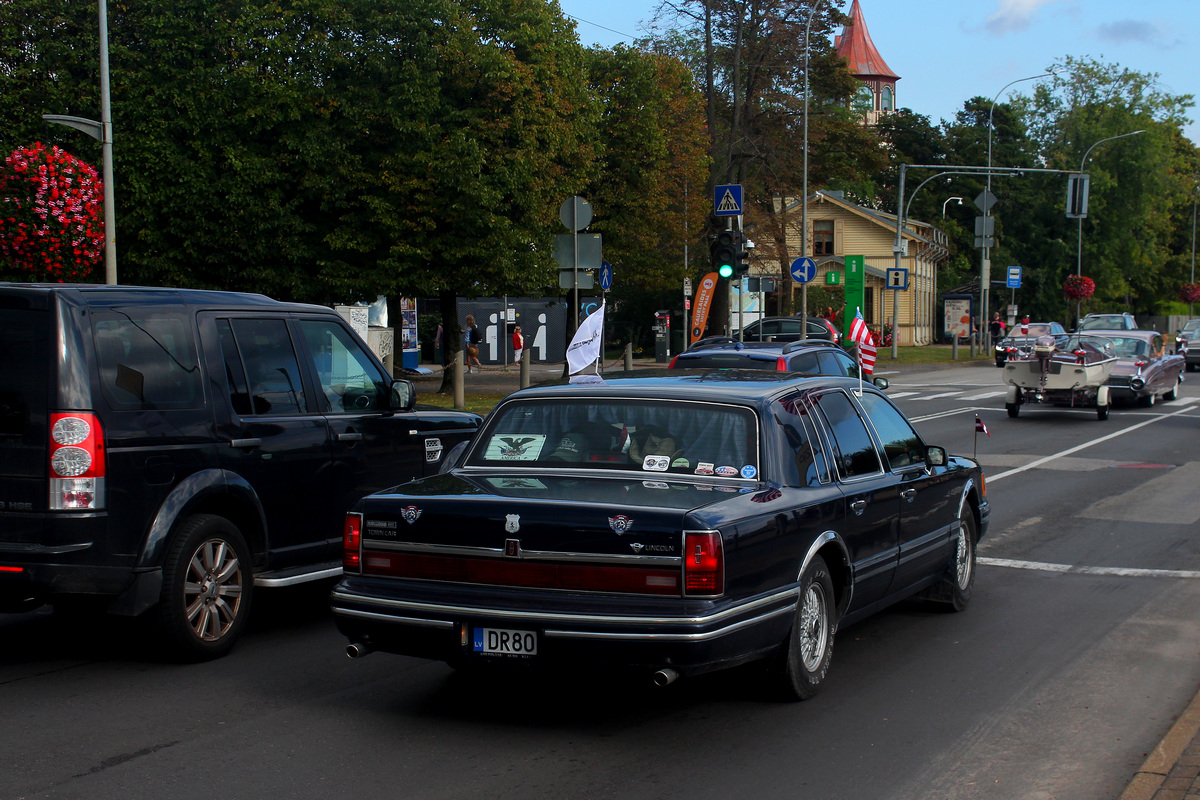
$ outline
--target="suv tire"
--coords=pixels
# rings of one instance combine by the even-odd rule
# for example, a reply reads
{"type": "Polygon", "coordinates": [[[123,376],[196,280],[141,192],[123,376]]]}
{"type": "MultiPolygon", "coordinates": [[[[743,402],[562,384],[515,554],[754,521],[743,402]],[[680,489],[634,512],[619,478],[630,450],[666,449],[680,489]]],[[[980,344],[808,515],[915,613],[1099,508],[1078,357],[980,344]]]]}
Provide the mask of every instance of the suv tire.
{"type": "Polygon", "coordinates": [[[242,535],[232,523],[223,517],[198,513],[183,520],[175,532],[163,566],[163,584],[157,611],[160,630],[167,642],[182,660],[201,661],[222,656],[232,648],[246,623],[253,594],[253,581],[249,551],[242,535]]]}

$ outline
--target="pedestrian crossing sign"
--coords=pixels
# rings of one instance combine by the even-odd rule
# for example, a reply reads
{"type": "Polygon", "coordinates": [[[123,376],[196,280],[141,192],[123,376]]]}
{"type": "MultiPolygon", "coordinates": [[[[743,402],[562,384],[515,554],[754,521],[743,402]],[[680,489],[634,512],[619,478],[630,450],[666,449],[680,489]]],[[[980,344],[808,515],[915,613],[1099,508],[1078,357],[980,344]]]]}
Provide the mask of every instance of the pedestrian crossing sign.
{"type": "Polygon", "coordinates": [[[743,214],[742,207],[743,187],[739,184],[732,185],[720,185],[715,187],[714,199],[715,216],[734,216],[743,214]]]}

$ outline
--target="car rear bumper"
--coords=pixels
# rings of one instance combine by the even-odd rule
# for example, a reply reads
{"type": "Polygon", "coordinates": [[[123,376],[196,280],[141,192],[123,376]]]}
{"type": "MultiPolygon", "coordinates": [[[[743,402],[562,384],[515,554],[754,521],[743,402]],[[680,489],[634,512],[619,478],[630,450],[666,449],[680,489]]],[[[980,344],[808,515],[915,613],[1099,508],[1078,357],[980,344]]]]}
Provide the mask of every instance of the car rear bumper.
{"type": "Polygon", "coordinates": [[[93,514],[0,514],[0,597],[28,596],[47,597],[71,594],[116,595],[126,590],[134,581],[134,557],[111,554],[101,545],[108,517],[102,512],[93,514]]]}
{"type": "Polygon", "coordinates": [[[478,627],[537,633],[538,654],[520,659],[534,664],[574,664],[651,670],[669,666],[682,673],[699,673],[745,661],[775,649],[784,640],[792,623],[797,595],[795,587],[738,603],[705,603],[655,598],[655,602],[614,596],[586,599],[571,593],[504,592],[481,587],[419,585],[415,582],[347,576],[331,593],[336,626],[353,643],[386,652],[458,663],[508,660],[512,657],[478,656],[473,649],[474,632],[478,627]]]}

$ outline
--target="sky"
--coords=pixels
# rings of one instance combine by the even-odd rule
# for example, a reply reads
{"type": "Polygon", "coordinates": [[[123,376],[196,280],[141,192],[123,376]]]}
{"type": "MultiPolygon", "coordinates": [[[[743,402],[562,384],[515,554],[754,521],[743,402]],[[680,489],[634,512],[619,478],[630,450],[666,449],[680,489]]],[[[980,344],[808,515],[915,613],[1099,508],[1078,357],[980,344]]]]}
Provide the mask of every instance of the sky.
{"type": "MultiPolygon", "coordinates": [[[[957,0],[859,0],[871,38],[891,70],[900,76],[896,91],[897,106],[928,116],[934,124],[951,119],[971,96],[996,97],[1010,81],[1038,74],[1065,56],[1085,57],[1158,76],[1158,89],[1172,95],[1200,95],[1200,0],[957,0]]],[[[646,35],[643,22],[649,22],[660,0],[559,0],[564,13],[576,20],[581,43],[608,47],[646,35]]],[[[1195,143],[1200,143],[1200,122],[1185,125],[1185,134],[1195,143]]],[[[1028,93],[1029,82],[1011,87],[1000,100],[1016,92],[1028,93]]],[[[1200,112],[1193,107],[1188,115],[1196,120],[1200,112]]],[[[843,0],[842,12],[849,10],[851,0],[843,0]]]]}

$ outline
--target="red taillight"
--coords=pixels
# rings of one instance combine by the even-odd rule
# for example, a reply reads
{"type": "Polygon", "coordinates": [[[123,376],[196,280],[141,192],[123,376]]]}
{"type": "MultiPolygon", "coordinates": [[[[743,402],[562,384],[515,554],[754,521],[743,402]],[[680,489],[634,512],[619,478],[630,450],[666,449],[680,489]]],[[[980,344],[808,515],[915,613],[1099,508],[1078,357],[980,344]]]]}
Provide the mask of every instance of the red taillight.
{"type": "Polygon", "coordinates": [[[343,569],[347,572],[359,572],[361,565],[361,537],[363,517],[361,513],[351,512],[346,515],[343,534],[343,569]]]}
{"type": "Polygon", "coordinates": [[[780,355],[777,359],[776,371],[788,371],[788,367],[786,359],[780,355]]]}
{"type": "Polygon", "coordinates": [[[723,593],[723,549],[721,535],[717,532],[685,533],[684,563],[685,593],[689,595],[718,595],[723,593]]]}
{"type": "Polygon", "coordinates": [[[670,363],[668,369],[672,369],[676,368],[676,363],[678,359],[678,354],[673,357],[670,363]]]}
{"type": "Polygon", "coordinates": [[[19,573],[24,571],[24,567],[12,566],[6,566],[0,565],[0,572],[9,573],[19,573]]]}
{"type": "Polygon", "coordinates": [[[49,508],[53,510],[97,510],[105,507],[105,482],[106,460],[102,428],[96,415],[88,412],[68,412],[50,414],[49,466],[50,470],[49,491],[49,508]]]}

